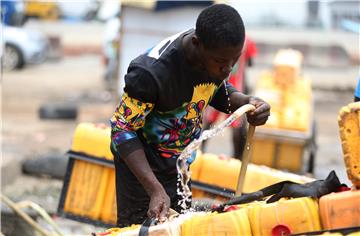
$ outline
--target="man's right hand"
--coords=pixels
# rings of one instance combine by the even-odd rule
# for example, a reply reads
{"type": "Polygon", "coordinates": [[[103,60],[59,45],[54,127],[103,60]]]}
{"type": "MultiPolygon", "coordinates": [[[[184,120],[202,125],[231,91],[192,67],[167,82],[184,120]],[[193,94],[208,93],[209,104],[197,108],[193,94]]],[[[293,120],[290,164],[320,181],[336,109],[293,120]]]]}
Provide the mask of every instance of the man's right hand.
{"type": "Polygon", "coordinates": [[[157,179],[150,166],[147,160],[143,149],[138,149],[128,155],[129,156],[124,157],[124,160],[132,172],[137,178],[144,188],[147,193],[150,197],[149,208],[147,213],[148,217],[153,218],[157,218],[161,222],[165,221],[169,214],[170,203],[170,199],[161,183],[157,179]]]}
{"type": "Polygon", "coordinates": [[[168,217],[169,216],[170,200],[169,196],[166,194],[165,190],[155,191],[150,197],[150,199],[149,208],[147,214],[149,218],[157,218],[160,222],[164,222],[168,217]]]}

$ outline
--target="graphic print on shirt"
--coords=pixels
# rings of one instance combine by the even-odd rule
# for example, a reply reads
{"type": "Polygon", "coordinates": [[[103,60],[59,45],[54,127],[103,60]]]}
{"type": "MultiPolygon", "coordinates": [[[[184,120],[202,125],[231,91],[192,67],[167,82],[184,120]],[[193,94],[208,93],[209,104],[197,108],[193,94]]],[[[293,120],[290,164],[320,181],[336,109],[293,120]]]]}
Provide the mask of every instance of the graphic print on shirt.
{"type": "Polygon", "coordinates": [[[179,33],[174,35],[163,40],[155,46],[149,49],[147,53],[147,56],[150,57],[157,59],[159,59],[159,58],[161,55],[171,43],[179,37],[183,32],[181,32],[179,33]]]}
{"type": "Polygon", "coordinates": [[[159,155],[165,158],[169,158],[171,157],[176,158],[191,140],[200,136],[202,123],[202,113],[203,111],[209,103],[217,87],[214,83],[207,83],[205,84],[201,84],[194,87],[193,93],[191,101],[179,108],[170,112],[162,113],[154,111],[147,116],[147,121],[143,129],[145,138],[159,150],[159,155]]]}
{"type": "Polygon", "coordinates": [[[114,132],[113,140],[116,145],[127,140],[131,136],[123,134],[128,131],[135,131],[140,128],[144,125],[145,116],[152,110],[154,104],[148,103],[144,103],[136,99],[129,97],[126,92],[122,98],[122,100],[116,110],[113,116],[110,121],[113,128],[114,132]]]}

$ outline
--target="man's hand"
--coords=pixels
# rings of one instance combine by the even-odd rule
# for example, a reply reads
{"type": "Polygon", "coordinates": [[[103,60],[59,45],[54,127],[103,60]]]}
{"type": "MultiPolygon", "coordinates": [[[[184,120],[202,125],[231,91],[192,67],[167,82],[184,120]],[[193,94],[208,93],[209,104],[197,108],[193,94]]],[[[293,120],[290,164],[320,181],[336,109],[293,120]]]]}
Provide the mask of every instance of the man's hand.
{"type": "Polygon", "coordinates": [[[147,160],[143,149],[139,149],[130,153],[128,156],[124,157],[124,160],[132,172],[137,178],[144,188],[150,198],[149,207],[147,214],[149,218],[157,218],[161,222],[165,221],[169,214],[170,203],[170,199],[161,183],[157,179],[149,164],[147,160]]]}
{"type": "Polygon", "coordinates": [[[270,105],[261,99],[256,97],[251,96],[249,100],[249,104],[251,104],[255,106],[256,108],[254,111],[250,112],[247,113],[247,118],[248,122],[252,125],[257,126],[265,124],[267,120],[270,115],[270,105]]]}
{"type": "Polygon", "coordinates": [[[160,190],[162,191],[157,191],[153,193],[150,197],[149,209],[148,210],[147,214],[149,218],[155,218],[159,219],[160,222],[163,222],[169,217],[170,199],[169,197],[164,190],[160,190]]]}

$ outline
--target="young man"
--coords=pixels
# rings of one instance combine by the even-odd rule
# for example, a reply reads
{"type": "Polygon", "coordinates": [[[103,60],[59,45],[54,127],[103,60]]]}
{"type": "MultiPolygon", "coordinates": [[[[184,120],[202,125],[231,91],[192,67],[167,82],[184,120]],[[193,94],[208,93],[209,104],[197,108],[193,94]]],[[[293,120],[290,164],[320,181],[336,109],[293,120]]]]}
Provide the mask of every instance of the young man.
{"type": "Polygon", "coordinates": [[[111,120],[112,132],[112,140],[111,147],[115,161],[118,226],[123,227],[128,225],[142,223],[146,217],[155,217],[162,221],[167,217],[170,207],[178,212],[182,209],[177,205],[180,198],[177,194],[177,181],[176,160],[184,148],[193,140],[200,136],[202,123],[202,112],[209,105],[225,113],[231,113],[241,106],[249,103],[255,106],[256,110],[246,115],[249,123],[255,125],[261,125],[265,123],[270,113],[270,106],[259,98],[247,96],[239,92],[230,84],[226,80],[241,53],[245,37],[244,25],[240,16],[234,8],[223,4],[210,6],[202,11],[198,17],[196,24],[196,31],[192,29],[178,34],[164,40],[130,63],[125,79],[124,94],[111,120]]]}

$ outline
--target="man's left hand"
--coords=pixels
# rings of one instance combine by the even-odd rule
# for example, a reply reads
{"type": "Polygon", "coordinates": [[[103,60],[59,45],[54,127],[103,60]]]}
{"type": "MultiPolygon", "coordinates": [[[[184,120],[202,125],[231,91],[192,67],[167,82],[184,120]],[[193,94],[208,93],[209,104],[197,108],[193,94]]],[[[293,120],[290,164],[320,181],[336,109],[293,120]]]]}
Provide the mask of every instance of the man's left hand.
{"type": "Polygon", "coordinates": [[[261,99],[257,97],[255,97],[251,96],[248,103],[254,105],[256,109],[253,111],[247,113],[247,119],[250,124],[253,125],[257,126],[265,124],[267,120],[270,115],[270,105],[261,99]]]}

